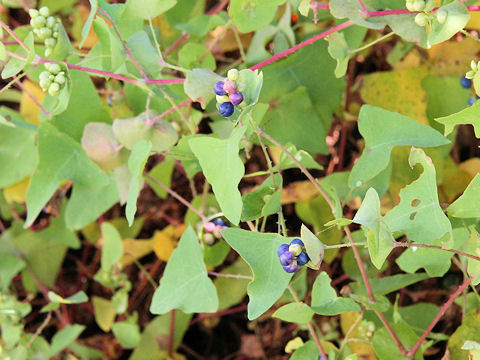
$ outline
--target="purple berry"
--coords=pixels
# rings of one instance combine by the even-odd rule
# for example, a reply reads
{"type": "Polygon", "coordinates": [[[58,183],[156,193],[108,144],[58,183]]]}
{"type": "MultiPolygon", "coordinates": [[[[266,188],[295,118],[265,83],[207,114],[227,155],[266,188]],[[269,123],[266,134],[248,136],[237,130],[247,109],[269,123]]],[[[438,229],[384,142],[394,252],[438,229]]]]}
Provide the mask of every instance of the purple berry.
{"type": "Polygon", "coordinates": [[[287,266],[291,264],[294,259],[293,253],[292,255],[289,251],[286,251],[279,256],[280,262],[283,266],[287,266]]]}
{"type": "Polygon", "coordinates": [[[468,101],[468,105],[471,106],[475,103],[476,100],[473,98],[469,98],[468,101]]]}
{"type": "Polygon", "coordinates": [[[212,222],[208,222],[206,223],[205,223],[204,227],[206,232],[209,233],[213,232],[215,228],[216,224],[212,222]]]}
{"type": "Polygon", "coordinates": [[[297,244],[303,247],[304,247],[304,244],[302,240],[298,238],[296,238],[292,240],[290,244],[291,245],[297,244]]]}
{"type": "Polygon", "coordinates": [[[229,98],[232,104],[236,106],[240,104],[243,100],[244,99],[242,93],[238,92],[235,93],[230,95],[229,98]]]}
{"type": "Polygon", "coordinates": [[[277,250],[277,255],[280,257],[283,253],[288,251],[289,245],[285,244],[283,244],[279,246],[277,250]]]}
{"type": "Polygon", "coordinates": [[[214,86],[214,90],[215,94],[221,96],[226,94],[225,90],[223,89],[224,85],[224,82],[222,81],[218,81],[214,86]]]}
{"type": "Polygon", "coordinates": [[[299,267],[298,266],[295,261],[290,264],[282,267],[288,273],[293,273],[297,271],[299,267]]]}
{"type": "Polygon", "coordinates": [[[219,112],[222,116],[227,117],[231,116],[232,115],[234,111],[234,107],[232,103],[230,102],[225,102],[219,105],[219,112]]]}
{"type": "Polygon", "coordinates": [[[467,89],[471,88],[472,84],[472,80],[470,79],[468,79],[464,77],[463,76],[460,80],[461,86],[466,89],[467,89]]]}
{"type": "Polygon", "coordinates": [[[231,94],[229,95],[236,93],[237,88],[237,84],[235,81],[227,80],[224,84],[223,89],[226,93],[231,94]]]}
{"type": "Polygon", "coordinates": [[[217,225],[221,226],[225,226],[226,225],[223,219],[221,218],[215,218],[217,219],[213,219],[212,222],[217,225]]]}
{"type": "Polygon", "coordinates": [[[306,252],[302,251],[300,254],[297,258],[297,264],[300,266],[302,266],[309,262],[310,260],[306,252]]]}

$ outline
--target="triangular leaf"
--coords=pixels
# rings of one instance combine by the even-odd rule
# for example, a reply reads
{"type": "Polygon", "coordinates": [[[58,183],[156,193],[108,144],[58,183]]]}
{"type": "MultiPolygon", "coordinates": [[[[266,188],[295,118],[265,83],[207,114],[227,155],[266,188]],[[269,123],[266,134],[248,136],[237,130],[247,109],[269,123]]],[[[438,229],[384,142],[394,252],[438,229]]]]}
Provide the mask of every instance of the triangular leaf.
{"type": "Polygon", "coordinates": [[[353,311],[359,312],[361,309],[360,305],[356,303],[351,299],[348,298],[338,297],[335,290],[330,285],[331,280],[326,272],[322,272],[315,280],[312,290],[312,297],[311,308],[317,313],[321,315],[337,315],[344,312],[353,311]]]}

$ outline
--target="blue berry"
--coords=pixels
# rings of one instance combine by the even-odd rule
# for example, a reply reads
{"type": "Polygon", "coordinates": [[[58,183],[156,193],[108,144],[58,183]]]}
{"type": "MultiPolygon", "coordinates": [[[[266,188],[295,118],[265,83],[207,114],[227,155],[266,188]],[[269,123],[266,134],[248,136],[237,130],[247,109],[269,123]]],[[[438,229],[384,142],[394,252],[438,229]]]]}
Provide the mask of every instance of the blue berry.
{"type": "Polygon", "coordinates": [[[224,85],[224,82],[222,81],[218,81],[214,86],[214,90],[215,94],[221,96],[226,94],[225,90],[223,89],[224,85]]]}
{"type": "Polygon", "coordinates": [[[469,98],[468,101],[468,105],[471,106],[475,103],[476,99],[473,98],[469,98]]]}
{"type": "Polygon", "coordinates": [[[301,239],[297,238],[296,238],[292,240],[290,244],[291,245],[297,244],[303,247],[304,245],[303,241],[301,239]]]}
{"type": "Polygon", "coordinates": [[[244,98],[242,94],[243,93],[237,92],[235,93],[230,95],[229,98],[232,104],[236,106],[240,104],[243,100],[244,98]]]}
{"type": "Polygon", "coordinates": [[[288,251],[289,245],[285,244],[283,244],[279,246],[277,250],[277,255],[280,257],[283,253],[288,251]]]}
{"type": "Polygon", "coordinates": [[[230,102],[225,102],[219,105],[219,112],[222,116],[227,117],[231,116],[232,115],[234,111],[234,107],[232,103],[230,102]]]}
{"type": "Polygon", "coordinates": [[[211,221],[213,222],[213,223],[220,226],[224,226],[226,225],[223,219],[221,218],[217,218],[211,221]]]}
{"type": "Polygon", "coordinates": [[[319,355],[319,356],[318,360],[328,360],[328,358],[326,359],[324,359],[322,355],[319,355]]]}
{"type": "Polygon", "coordinates": [[[471,88],[472,84],[472,80],[470,79],[468,79],[464,77],[462,77],[460,81],[462,87],[466,89],[467,89],[471,88]]]}
{"type": "Polygon", "coordinates": [[[298,269],[298,264],[297,266],[296,262],[293,262],[289,265],[283,266],[283,269],[288,273],[293,273],[297,271],[298,269]]]}
{"type": "Polygon", "coordinates": [[[299,266],[302,266],[309,262],[310,260],[308,256],[305,251],[303,251],[299,254],[297,258],[297,262],[299,266]]]}
{"type": "Polygon", "coordinates": [[[287,266],[291,264],[294,259],[293,253],[292,255],[289,251],[286,251],[279,256],[280,262],[283,266],[287,266]]]}

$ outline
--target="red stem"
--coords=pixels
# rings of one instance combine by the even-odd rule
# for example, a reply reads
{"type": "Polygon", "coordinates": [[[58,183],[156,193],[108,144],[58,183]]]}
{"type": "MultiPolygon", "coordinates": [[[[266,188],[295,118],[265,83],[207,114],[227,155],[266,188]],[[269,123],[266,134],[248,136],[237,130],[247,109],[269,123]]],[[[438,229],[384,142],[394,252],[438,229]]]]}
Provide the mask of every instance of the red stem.
{"type": "Polygon", "coordinates": [[[211,317],[228,315],[236,313],[241,312],[247,309],[247,306],[248,305],[244,304],[239,306],[228,309],[214,313],[208,314],[202,314],[198,316],[189,323],[189,326],[201,321],[206,318],[211,317]]]}
{"type": "Polygon", "coordinates": [[[170,313],[170,327],[168,343],[168,352],[169,358],[173,358],[174,343],[175,323],[175,309],[172,309],[170,313]]]}
{"type": "Polygon", "coordinates": [[[471,258],[475,260],[480,261],[480,257],[473,255],[469,254],[465,252],[453,249],[447,249],[440,246],[423,244],[412,243],[400,242],[395,242],[394,245],[396,247],[418,247],[436,249],[442,250],[454,253],[463,256],[471,258]]]}
{"type": "Polygon", "coordinates": [[[411,350],[407,353],[407,357],[412,357],[416,352],[428,335],[433,329],[440,319],[444,314],[448,308],[453,302],[463,291],[473,280],[474,276],[470,277],[460,286],[457,289],[451,296],[447,302],[442,306],[439,312],[411,350]]]}

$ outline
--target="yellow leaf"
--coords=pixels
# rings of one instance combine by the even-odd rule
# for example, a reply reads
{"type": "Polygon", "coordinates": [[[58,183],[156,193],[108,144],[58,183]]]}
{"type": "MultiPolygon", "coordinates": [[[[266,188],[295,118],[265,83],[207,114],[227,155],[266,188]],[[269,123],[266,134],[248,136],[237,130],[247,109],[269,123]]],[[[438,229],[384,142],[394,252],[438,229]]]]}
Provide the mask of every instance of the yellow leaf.
{"type": "Polygon", "coordinates": [[[120,261],[122,266],[126,266],[130,264],[135,260],[137,260],[148,254],[153,250],[152,242],[153,241],[149,240],[124,239],[123,242],[124,255],[122,257],[120,261]]]}
{"type": "Polygon", "coordinates": [[[301,347],[304,343],[302,339],[298,336],[293,339],[289,341],[285,347],[285,352],[289,354],[301,347]]]}
{"type": "Polygon", "coordinates": [[[430,73],[426,66],[398,70],[372,73],[364,77],[360,94],[365,103],[383,108],[390,111],[397,112],[403,115],[408,116],[424,124],[428,124],[426,113],[427,95],[421,84],[423,78],[430,73]]]}
{"type": "Polygon", "coordinates": [[[290,184],[286,187],[282,189],[282,193],[281,200],[282,205],[286,204],[295,203],[302,201],[308,200],[319,194],[317,189],[315,187],[310,181],[306,180],[307,181],[298,181],[290,184]]]}
{"type": "MultiPolygon", "coordinates": [[[[473,29],[480,30],[480,13],[473,11],[471,12],[470,13],[470,19],[466,26],[464,27],[467,29],[473,29]]],[[[478,1],[473,5],[480,5],[480,1],[478,1]]]]}
{"type": "Polygon", "coordinates": [[[461,41],[448,41],[434,46],[428,50],[428,55],[431,62],[433,63],[435,70],[438,74],[452,76],[463,76],[470,68],[470,63],[472,59],[477,59],[476,55],[480,50],[480,43],[470,38],[466,38],[461,41]]]}
{"type": "Polygon", "coordinates": [[[467,173],[472,177],[476,176],[477,173],[480,173],[480,158],[471,158],[465,161],[460,164],[459,165],[459,169],[467,173]]]}
{"type": "Polygon", "coordinates": [[[45,94],[39,86],[35,83],[29,80],[24,80],[22,83],[26,90],[22,92],[22,95],[20,103],[20,114],[25,118],[27,122],[37,125],[39,124],[39,115],[40,109],[38,105],[31,99],[29,95],[36,99],[41,104],[45,96],[45,94]]]}
{"type": "Polygon", "coordinates": [[[416,50],[415,52],[415,50],[408,53],[403,60],[399,62],[394,65],[394,70],[399,70],[408,68],[413,67],[419,67],[422,61],[420,56],[416,50]]]}
{"type": "Polygon", "coordinates": [[[27,177],[26,179],[20,182],[5,188],[4,189],[4,196],[8,204],[15,202],[20,203],[22,203],[26,201],[26,194],[28,186],[30,182],[30,177],[27,177]]]}
{"type": "Polygon", "coordinates": [[[275,165],[279,163],[281,154],[282,154],[282,149],[276,146],[268,146],[268,151],[271,158],[271,159],[275,165]]]}
{"type": "MultiPolygon", "coordinates": [[[[91,49],[98,42],[98,38],[94,30],[93,26],[92,26],[82,47],[82,50],[87,49],[91,49]]],[[[87,21],[90,11],[91,10],[87,7],[83,5],[80,5],[76,7],[78,11],[82,20],[83,24],[87,21]]],[[[78,42],[74,45],[79,45],[80,42],[78,42]]]]}
{"type": "MultiPolygon", "coordinates": [[[[349,334],[349,339],[358,338],[359,333],[358,329],[361,321],[357,321],[361,313],[355,312],[345,312],[340,315],[340,323],[342,331],[344,335],[349,334]],[[357,323],[355,326],[356,321],[357,323]],[[355,325],[353,329],[352,328],[355,325]]],[[[360,359],[369,360],[375,360],[377,359],[373,348],[369,345],[359,341],[349,341],[348,346],[353,353],[357,354],[360,359]]]]}
{"type": "Polygon", "coordinates": [[[164,261],[168,261],[168,260],[173,252],[174,248],[174,241],[171,236],[167,235],[167,232],[161,231],[155,231],[154,235],[152,238],[152,243],[153,249],[158,258],[164,261]]]}
{"type": "Polygon", "coordinates": [[[103,331],[108,332],[111,328],[115,320],[116,314],[115,310],[111,301],[97,296],[93,296],[92,299],[93,306],[95,319],[98,325],[103,331]]]}

